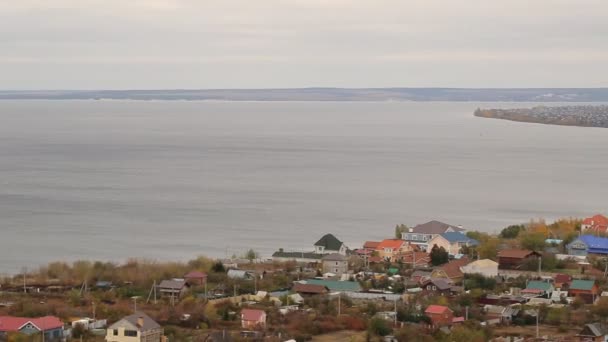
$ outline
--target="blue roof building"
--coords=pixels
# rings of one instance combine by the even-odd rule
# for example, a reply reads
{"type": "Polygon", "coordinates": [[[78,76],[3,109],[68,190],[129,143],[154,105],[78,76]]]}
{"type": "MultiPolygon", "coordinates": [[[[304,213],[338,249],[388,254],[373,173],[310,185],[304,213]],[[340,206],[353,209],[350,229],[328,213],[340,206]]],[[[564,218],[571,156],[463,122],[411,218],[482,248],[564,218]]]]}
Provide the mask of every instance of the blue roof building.
{"type": "Polygon", "coordinates": [[[569,255],[583,256],[587,256],[589,254],[608,255],[608,238],[594,236],[592,235],[583,235],[573,241],[566,246],[569,255]]]}

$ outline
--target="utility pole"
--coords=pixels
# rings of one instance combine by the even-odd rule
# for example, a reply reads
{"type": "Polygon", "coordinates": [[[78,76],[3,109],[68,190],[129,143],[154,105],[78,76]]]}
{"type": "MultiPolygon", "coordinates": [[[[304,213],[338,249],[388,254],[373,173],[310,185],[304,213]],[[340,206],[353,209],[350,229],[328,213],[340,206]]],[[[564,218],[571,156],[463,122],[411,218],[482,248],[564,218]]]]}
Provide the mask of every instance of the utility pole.
{"type": "Polygon", "coordinates": [[[395,299],[394,302],[394,325],[396,328],[397,322],[397,299],[395,299]]]}
{"type": "Polygon", "coordinates": [[[338,293],[338,318],[341,314],[341,293],[338,293]]]}
{"type": "Polygon", "coordinates": [[[537,309],[536,312],[536,339],[540,338],[539,337],[539,323],[540,309],[537,309]]]}
{"type": "Polygon", "coordinates": [[[138,300],[139,296],[132,296],[134,297],[130,297],[133,299],[134,303],[134,312],[137,312],[137,298],[138,300]]]}
{"type": "Polygon", "coordinates": [[[23,287],[24,293],[27,293],[26,280],[26,276],[27,268],[23,268],[23,287]]]}

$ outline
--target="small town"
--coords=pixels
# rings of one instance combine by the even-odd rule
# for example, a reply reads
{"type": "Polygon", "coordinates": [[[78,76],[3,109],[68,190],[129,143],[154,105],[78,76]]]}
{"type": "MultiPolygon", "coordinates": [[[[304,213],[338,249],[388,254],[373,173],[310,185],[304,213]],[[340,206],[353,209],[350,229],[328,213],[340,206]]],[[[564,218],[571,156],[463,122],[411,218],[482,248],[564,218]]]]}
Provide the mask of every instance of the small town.
{"type": "Polygon", "coordinates": [[[608,106],[604,105],[577,105],[573,106],[537,106],[530,108],[506,109],[477,109],[473,115],[480,117],[503,119],[515,121],[562,125],[592,127],[608,127],[608,106]]]}
{"type": "Polygon", "coordinates": [[[585,219],[565,218],[548,224],[543,220],[505,227],[496,236],[433,220],[410,227],[400,224],[381,241],[362,241],[361,246],[347,246],[335,235],[328,233],[311,242],[310,252],[295,252],[280,248],[269,258],[262,258],[253,249],[227,259],[198,258],[187,262],[158,262],[134,259],[121,264],[81,261],[71,263],[55,262],[36,270],[5,277],[0,283],[0,341],[98,341],[117,342],[142,341],[418,341],[606,341],[608,337],[608,284],[606,280],[608,263],[608,217],[597,215],[585,219]]]}

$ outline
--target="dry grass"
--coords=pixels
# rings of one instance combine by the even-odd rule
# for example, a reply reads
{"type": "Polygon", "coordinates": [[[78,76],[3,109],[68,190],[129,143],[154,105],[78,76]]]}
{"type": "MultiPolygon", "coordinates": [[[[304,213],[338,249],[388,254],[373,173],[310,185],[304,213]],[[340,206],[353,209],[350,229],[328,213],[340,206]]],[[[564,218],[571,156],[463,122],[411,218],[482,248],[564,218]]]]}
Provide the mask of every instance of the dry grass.
{"type": "Polygon", "coordinates": [[[366,332],[354,331],[341,331],[320,335],[314,336],[311,341],[316,342],[362,342],[366,341],[366,332]]]}

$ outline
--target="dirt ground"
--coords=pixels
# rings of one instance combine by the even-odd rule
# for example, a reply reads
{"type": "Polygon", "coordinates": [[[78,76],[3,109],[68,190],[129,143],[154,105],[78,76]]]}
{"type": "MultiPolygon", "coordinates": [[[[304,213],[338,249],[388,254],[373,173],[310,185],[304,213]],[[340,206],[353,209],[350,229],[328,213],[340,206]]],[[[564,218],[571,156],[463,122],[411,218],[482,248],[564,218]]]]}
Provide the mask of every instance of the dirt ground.
{"type": "Polygon", "coordinates": [[[366,341],[366,332],[354,331],[341,331],[337,332],[315,336],[314,336],[311,341],[316,342],[335,342],[333,341],[342,342],[362,342],[366,341]]]}
{"type": "MultiPolygon", "coordinates": [[[[536,325],[530,326],[501,326],[493,327],[493,331],[495,336],[507,336],[511,335],[534,337],[536,336],[536,325]]],[[[571,336],[577,334],[581,329],[577,327],[573,327],[569,330],[564,332],[560,332],[557,327],[553,326],[540,325],[539,330],[539,334],[541,337],[546,335],[554,337],[562,337],[571,336]]]]}

